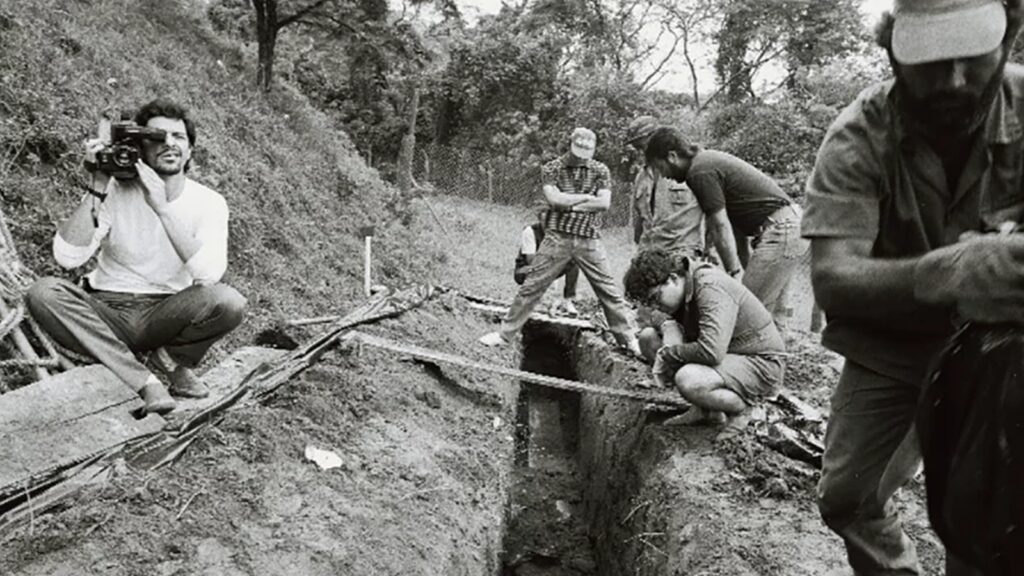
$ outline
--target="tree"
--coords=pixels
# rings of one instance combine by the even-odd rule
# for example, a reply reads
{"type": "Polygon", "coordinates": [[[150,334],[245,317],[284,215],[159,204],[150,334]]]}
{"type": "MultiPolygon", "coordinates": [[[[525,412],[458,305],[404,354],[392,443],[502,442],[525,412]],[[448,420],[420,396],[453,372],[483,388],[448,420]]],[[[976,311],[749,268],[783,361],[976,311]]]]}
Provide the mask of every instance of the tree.
{"type": "Polygon", "coordinates": [[[718,53],[715,65],[720,91],[705,101],[705,105],[720,93],[725,95],[727,102],[732,103],[754,96],[753,77],[768,63],[783,58],[788,72],[785,82],[789,82],[800,66],[824,63],[831,59],[848,54],[866,40],[867,30],[862,20],[856,0],[776,0],[772,2],[761,0],[724,0],[724,21],[717,35],[718,53]]]}
{"type": "Polygon", "coordinates": [[[305,6],[297,9],[289,16],[278,17],[278,0],[249,0],[256,14],[256,34],[258,46],[257,85],[265,91],[269,91],[272,85],[274,56],[278,35],[282,28],[298,22],[303,18],[312,14],[331,0],[312,0],[305,6]]]}

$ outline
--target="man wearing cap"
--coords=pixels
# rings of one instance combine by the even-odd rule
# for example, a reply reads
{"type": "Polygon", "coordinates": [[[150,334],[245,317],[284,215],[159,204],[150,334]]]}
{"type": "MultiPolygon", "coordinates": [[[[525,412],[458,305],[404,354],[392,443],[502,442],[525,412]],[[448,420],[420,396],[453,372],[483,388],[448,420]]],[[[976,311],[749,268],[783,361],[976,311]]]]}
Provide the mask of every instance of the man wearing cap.
{"type": "MultiPolygon", "coordinates": [[[[705,234],[703,213],[693,193],[683,184],[656,174],[644,163],[633,182],[634,241],[640,249],[656,248],[679,255],[698,258],[704,255],[705,234]]],[[[659,126],[653,116],[640,116],[630,123],[626,136],[626,143],[642,156],[650,136],[659,126]]]]}
{"type": "MultiPolygon", "coordinates": [[[[1019,27],[1020,0],[1004,3],[997,0],[896,0],[892,14],[885,14],[878,28],[878,42],[888,52],[895,79],[867,88],[840,115],[826,134],[807,186],[807,212],[802,221],[803,235],[812,240],[812,279],[817,300],[830,319],[822,343],[846,357],[844,367],[832,398],[819,491],[819,506],[825,522],[844,539],[850,564],[857,574],[921,574],[914,544],[903,530],[890,497],[917,470],[919,459],[912,423],[928,363],[961,321],[1001,322],[1024,320],[1024,238],[984,233],[1021,221],[1024,203],[1021,186],[1024,151],[1024,69],[1005,62],[1019,27]]],[[[947,557],[947,574],[976,574],[955,558],[947,557]]]]}
{"type": "Polygon", "coordinates": [[[544,224],[546,233],[521,287],[498,331],[486,334],[478,340],[483,344],[492,346],[510,342],[523,326],[549,286],[563,273],[569,263],[575,263],[588,279],[604,311],[610,330],[621,345],[637,356],[640,352],[630,311],[610,271],[605,251],[600,239],[600,213],[608,209],[611,200],[610,172],[606,165],[593,159],[597,136],[586,127],[573,130],[568,153],[544,165],[542,169],[542,192],[549,207],[544,224]]]}
{"type": "Polygon", "coordinates": [[[772,179],[750,164],[728,153],[707,149],[689,142],[680,130],[662,126],[652,133],[645,150],[646,161],[659,175],[688,184],[705,215],[718,254],[726,271],[743,282],[746,287],[757,296],[769,311],[780,331],[785,332],[787,316],[786,296],[791,279],[809,254],[809,243],[800,237],[801,210],[772,179]]]}

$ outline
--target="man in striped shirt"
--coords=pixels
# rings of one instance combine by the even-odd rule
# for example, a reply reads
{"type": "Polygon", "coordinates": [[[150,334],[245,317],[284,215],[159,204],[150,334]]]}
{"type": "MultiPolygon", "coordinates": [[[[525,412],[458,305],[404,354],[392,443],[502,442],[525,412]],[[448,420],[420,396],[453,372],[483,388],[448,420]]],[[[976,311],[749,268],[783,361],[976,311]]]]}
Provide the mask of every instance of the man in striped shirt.
{"type": "Polygon", "coordinates": [[[603,308],[610,329],[620,344],[636,355],[640,354],[633,317],[610,271],[606,253],[600,240],[601,214],[611,205],[610,172],[606,165],[593,159],[597,136],[587,128],[576,128],[572,134],[570,152],[546,164],[542,169],[543,195],[549,207],[544,224],[547,233],[527,273],[526,278],[502,323],[500,330],[481,337],[479,342],[491,346],[510,342],[525,323],[547,289],[561,274],[569,263],[575,263],[588,279],[603,308]]]}

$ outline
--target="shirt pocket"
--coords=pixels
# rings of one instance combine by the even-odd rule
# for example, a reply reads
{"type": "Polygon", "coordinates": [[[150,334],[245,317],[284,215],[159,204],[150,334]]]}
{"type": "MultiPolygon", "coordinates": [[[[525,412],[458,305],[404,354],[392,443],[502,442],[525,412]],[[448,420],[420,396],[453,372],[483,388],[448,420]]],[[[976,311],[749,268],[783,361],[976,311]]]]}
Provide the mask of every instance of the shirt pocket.
{"type": "Polygon", "coordinates": [[[1024,213],[1024,194],[1021,189],[1021,171],[1024,167],[1024,152],[1020,144],[992,147],[992,166],[982,200],[982,217],[986,225],[993,228],[1005,221],[1012,220],[1019,223],[1024,213]]]}

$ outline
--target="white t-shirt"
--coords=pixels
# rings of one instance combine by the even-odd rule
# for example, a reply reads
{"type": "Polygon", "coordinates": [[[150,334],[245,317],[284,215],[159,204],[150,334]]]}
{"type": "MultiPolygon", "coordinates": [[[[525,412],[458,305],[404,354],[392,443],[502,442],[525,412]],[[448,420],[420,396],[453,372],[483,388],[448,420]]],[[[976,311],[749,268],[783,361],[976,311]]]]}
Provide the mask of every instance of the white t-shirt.
{"type": "Polygon", "coordinates": [[[532,226],[526,226],[521,233],[520,246],[520,254],[527,255],[532,255],[536,254],[538,248],[536,239],[533,228],[532,226]]]}
{"type": "Polygon", "coordinates": [[[81,247],[69,244],[57,233],[54,238],[53,250],[56,261],[65,268],[74,268],[83,265],[99,249],[96,268],[88,274],[89,285],[98,290],[144,294],[174,294],[194,284],[213,284],[219,281],[227,268],[228,208],[223,196],[196,182],[187,178],[181,195],[169,204],[172,217],[176,218],[200,241],[201,247],[187,262],[183,262],[171,243],[159,218],[146,202],[141,186],[137,181],[123,182],[111,179],[106,199],[101,203],[97,215],[98,225],[90,245],[81,247]]]}

